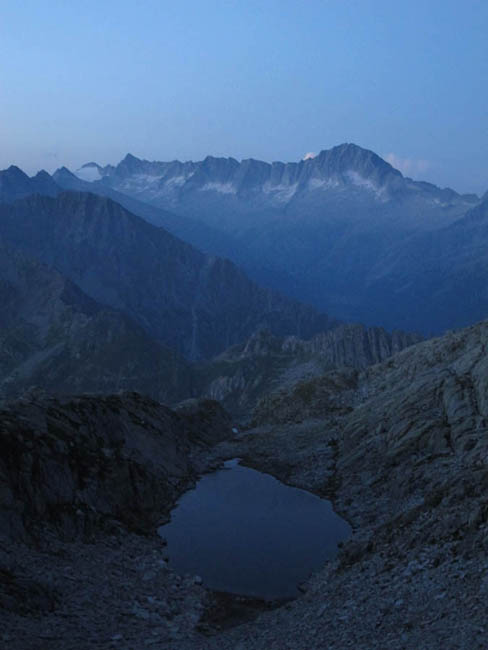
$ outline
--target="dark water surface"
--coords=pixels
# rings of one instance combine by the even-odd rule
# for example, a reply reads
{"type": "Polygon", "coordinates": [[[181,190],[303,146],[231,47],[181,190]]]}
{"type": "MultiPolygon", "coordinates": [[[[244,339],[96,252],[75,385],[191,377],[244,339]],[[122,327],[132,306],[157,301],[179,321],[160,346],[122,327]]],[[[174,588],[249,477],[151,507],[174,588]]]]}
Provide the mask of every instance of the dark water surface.
{"type": "Polygon", "coordinates": [[[188,573],[201,576],[206,587],[216,590],[268,599],[293,597],[298,594],[297,585],[305,580],[313,570],[317,569],[337,553],[337,543],[350,535],[350,526],[334,512],[330,503],[305,491],[287,486],[269,475],[238,465],[238,459],[225,462],[225,469],[203,476],[194,489],[184,494],[172,512],[171,521],[159,529],[159,534],[168,540],[169,566],[181,574],[188,573]]]}

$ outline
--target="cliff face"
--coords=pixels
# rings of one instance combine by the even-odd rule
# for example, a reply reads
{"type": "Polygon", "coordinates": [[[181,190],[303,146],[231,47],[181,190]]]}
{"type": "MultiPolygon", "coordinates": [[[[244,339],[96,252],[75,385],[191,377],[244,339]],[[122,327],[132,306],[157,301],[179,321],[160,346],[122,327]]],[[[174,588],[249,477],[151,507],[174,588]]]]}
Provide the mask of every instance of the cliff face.
{"type": "Polygon", "coordinates": [[[401,544],[455,543],[467,553],[477,539],[482,546],[486,544],[487,510],[483,493],[488,481],[486,460],[488,452],[488,358],[485,351],[488,341],[488,321],[472,327],[412,346],[383,362],[356,372],[336,370],[319,377],[270,394],[260,401],[254,415],[256,424],[289,424],[309,418],[320,418],[337,445],[336,478],[339,484],[338,503],[359,530],[367,531],[381,522],[383,527],[377,531],[374,543],[401,544]]]}
{"type": "MultiPolygon", "coordinates": [[[[352,369],[361,369],[384,360],[420,340],[419,336],[396,331],[390,334],[381,328],[369,328],[356,324],[338,326],[304,341],[294,337],[275,337],[268,331],[260,331],[242,344],[233,347],[209,363],[197,368],[196,384],[204,394],[219,400],[233,413],[247,419],[257,402],[265,395],[323,375],[326,370],[345,367],[352,369]]],[[[304,417],[298,408],[297,417],[304,417]]]]}
{"type": "MultiPolygon", "coordinates": [[[[488,341],[488,325],[486,321],[469,328],[423,343],[403,352],[384,363],[365,370],[359,377],[355,408],[344,421],[344,429],[339,441],[341,451],[338,469],[344,481],[344,488],[352,495],[356,494],[367,484],[371,499],[378,499],[378,512],[391,513],[400,501],[406,510],[415,512],[415,528],[410,531],[412,543],[438,543],[442,540],[456,541],[463,554],[478,543],[487,548],[486,525],[488,517],[484,494],[488,479],[487,455],[488,451],[488,358],[485,351],[488,341]],[[353,473],[360,468],[362,486],[353,473]]],[[[408,534],[401,531],[401,515],[399,525],[386,527],[386,539],[393,541],[408,534]]],[[[360,512],[355,512],[359,522],[364,520],[360,512]]]]}
{"type": "Polygon", "coordinates": [[[87,396],[58,399],[36,395],[4,405],[0,413],[0,433],[2,453],[0,460],[0,484],[3,497],[0,509],[1,536],[9,540],[33,541],[51,531],[64,540],[89,539],[97,529],[116,529],[122,526],[138,532],[153,532],[158,522],[163,520],[182,491],[191,484],[196,475],[190,456],[193,451],[214,444],[230,434],[230,420],[223,410],[212,401],[195,405],[191,416],[185,411],[179,414],[135,392],[104,397],[87,396]],[[203,424],[206,434],[201,435],[198,428],[203,424]]]}
{"type": "Polygon", "coordinates": [[[485,602],[487,590],[488,506],[486,497],[488,485],[488,321],[469,328],[409,347],[386,361],[357,372],[336,370],[265,398],[254,412],[260,428],[234,442],[226,453],[244,458],[246,463],[292,484],[332,498],[336,511],[352,523],[353,537],[342,545],[338,557],[311,578],[303,598],[252,623],[224,633],[214,648],[232,647],[249,639],[252,650],[264,650],[273,644],[301,649],[318,647],[407,648],[483,647],[485,643],[485,602]]]}

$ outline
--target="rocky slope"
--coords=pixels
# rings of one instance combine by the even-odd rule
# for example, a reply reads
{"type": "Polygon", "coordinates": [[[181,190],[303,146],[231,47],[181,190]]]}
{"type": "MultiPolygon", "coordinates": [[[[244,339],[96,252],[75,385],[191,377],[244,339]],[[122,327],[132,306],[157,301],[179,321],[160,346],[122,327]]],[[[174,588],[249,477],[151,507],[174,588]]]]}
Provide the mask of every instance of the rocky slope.
{"type": "Polygon", "coordinates": [[[0,319],[0,397],[15,397],[34,385],[47,391],[59,393],[90,392],[109,392],[125,389],[138,390],[158,400],[172,402],[192,394],[192,380],[188,364],[175,353],[150,338],[143,329],[123,314],[102,306],[84,294],[79,288],[56,271],[11,249],[0,247],[0,301],[2,305],[2,315],[0,319]]]}
{"type": "Polygon", "coordinates": [[[367,328],[358,324],[338,325],[329,331],[321,333],[306,341],[293,337],[277,337],[265,330],[259,331],[244,343],[234,346],[206,364],[197,365],[195,369],[195,384],[197,391],[222,402],[226,408],[242,421],[248,421],[256,402],[264,395],[282,388],[286,388],[322,375],[327,369],[347,367],[353,369],[361,369],[383,360],[420,340],[420,336],[396,331],[391,334],[380,328],[367,328]]]}
{"type": "MultiPolygon", "coordinates": [[[[240,265],[256,280],[344,319],[385,326],[389,329],[420,330],[427,334],[471,323],[486,314],[486,305],[471,299],[458,313],[444,304],[471,290],[465,274],[471,269],[469,264],[457,265],[451,270],[457,291],[452,291],[437,270],[437,245],[432,250],[427,244],[429,238],[436,241],[436,233],[441,233],[443,256],[455,262],[448,252],[456,237],[448,228],[480,202],[478,198],[407,178],[374,153],[352,144],[344,144],[297,163],[266,163],[252,159],[241,161],[208,157],[200,162],[149,162],[129,155],[116,166],[90,165],[93,192],[117,191],[139,201],[181,215],[181,220],[168,220],[166,227],[204,250],[225,255],[240,265]],[[433,295],[433,307],[421,310],[415,300],[433,295]],[[396,263],[399,257],[407,264],[396,263]]],[[[474,244],[470,253],[482,262],[482,257],[474,244]]],[[[475,273],[476,285],[483,283],[483,277],[475,273]]]]}
{"type": "Polygon", "coordinates": [[[190,359],[207,358],[248,337],[260,326],[267,326],[278,334],[297,334],[305,337],[330,326],[330,320],[310,308],[254,284],[230,262],[205,255],[162,230],[133,215],[109,199],[82,193],[64,193],[55,198],[36,195],[10,205],[0,205],[0,236],[10,245],[60,271],[88,295],[101,303],[125,313],[157,341],[178,351],[190,359]]]}
{"type": "Polygon", "coordinates": [[[264,400],[255,413],[262,427],[225,450],[228,455],[241,455],[249,463],[288,482],[333,498],[337,510],[353,524],[354,537],[344,545],[337,560],[313,577],[303,598],[283,609],[263,615],[259,620],[213,639],[208,648],[275,648],[368,647],[407,648],[483,648],[486,644],[485,603],[488,574],[486,551],[488,540],[488,508],[486,500],[488,441],[487,360],[488,322],[408,348],[387,361],[357,373],[334,371],[309,383],[307,388],[279,393],[264,400]],[[296,414],[301,410],[308,419],[296,425],[296,414]]]}
{"type": "Polygon", "coordinates": [[[36,395],[4,405],[0,413],[1,458],[0,463],[0,639],[12,649],[102,647],[124,637],[137,635],[150,624],[154,642],[195,634],[195,626],[204,612],[208,598],[192,578],[183,580],[167,571],[162,540],[153,536],[157,523],[164,521],[178,496],[193,483],[197,472],[209,467],[204,462],[206,449],[231,435],[229,417],[215,402],[203,401],[183,405],[178,413],[135,393],[106,396],[88,396],[59,399],[36,395]]]}
{"type": "Polygon", "coordinates": [[[51,522],[53,531],[67,531],[72,537],[91,530],[85,523],[99,517],[107,524],[135,527],[154,524],[152,513],[180,486],[183,475],[223,458],[241,456],[245,462],[291,483],[333,499],[337,511],[349,520],[355,533],[335,559],[311,578],[300,598],[242,625],[225,630],[202,626],[212,599],[190,576],[178,581],[165,567],[162,552],[152,541],[127,535],[96,539],[90,549],[76,542],[34,551],[0,544],[2,596],[6,604],[0,614],[3,638],[14,650],[38,648],[37,639],[55,650],[80,647],[163,648],[171,650],[286,649],[382,647],[396,649],[484,648],[486,644],[487,541],[488,429],[488,321],[464,330],[411,346],[382,363],[360,370],[335,370],[266,398],[254,412],[260,428],[233,440],[227,440],[225,418],[217,409],[217,427],[209,426],[201,439],[198,433],[208,407],[191,402],[180,406],[184,417],[136,396],[19,402],[2,412],[3,435],[13,450],[0,459],[7,514],[2,530],[24,535],[26,520],[51,522]],[[66,509],[44,511],[46,502],[58,506],[66,496],[61,488],[71,480],[56,482],[58,467],[76,480],[66,509]],[[35,498],[27,500],[18,486],[47,484],[51,490],[34,490],[35,498]],[[198,457],[187,452],[220,440],[219,446],[198,457]],[[33,467],[29,460],[40,451],[47,464],[33,467]],[[114,480],[133,466],[125,481],[114,480]]]}
{"type": "Polygon", "coordinates": [[[51,529],[63,540],[89,538],[95,529],[121,525],[138,532],[152,532],[158,522],[162,521],[177,497],[195,477],[195,469],[190,460],[190,453],[195,447],[214,444],[230,435],[230,420],[218,404],[211,401],[196,402],[191,410],[184,406],[177,413],[159,403],[135,393],[121,393],[113,396],[91,396],[56,398],[32,394],[21,400],[8,403],[2,409],[0,426],[4,453],[0,462],[0,477],[4,495],[1,512],[1,534],[5,539],[27,541],[41,537],[51,529]],[[202,424],[205,432],[198,431],[202,424]]]}

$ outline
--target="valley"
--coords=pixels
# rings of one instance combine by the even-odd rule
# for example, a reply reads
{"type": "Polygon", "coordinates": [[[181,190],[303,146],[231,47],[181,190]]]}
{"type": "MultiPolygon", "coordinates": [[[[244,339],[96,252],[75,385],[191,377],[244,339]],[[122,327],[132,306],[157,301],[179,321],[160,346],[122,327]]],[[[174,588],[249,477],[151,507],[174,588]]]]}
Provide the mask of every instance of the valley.
{"type": "Polygon", "coordinates": [[[163,162],[143,160],[129,154],[117,165],[100,166],[93,163],[76,171],[80,179],[67,178],[59,171],[52,177],[69,190],[76,186],[103,194],[114,191],[153,210],[147,218],[154,223],[160,210],[160,225],[209,253],[227,257],[239,265],[257,282],[308,303],[340,319],[430,335],[470,324],[484,317],[487,306],[482,290],[484,267],[478,246],[482,225],[478,225],[477,238],[457,237],[464,219],[472,220],[471,211],[480,219],[487,203],[474,194],[464,194],[406,177],[375,153],[351,143],[344,143],[306,160],[288,163],[208,157],[198,162],[163,162]]]}

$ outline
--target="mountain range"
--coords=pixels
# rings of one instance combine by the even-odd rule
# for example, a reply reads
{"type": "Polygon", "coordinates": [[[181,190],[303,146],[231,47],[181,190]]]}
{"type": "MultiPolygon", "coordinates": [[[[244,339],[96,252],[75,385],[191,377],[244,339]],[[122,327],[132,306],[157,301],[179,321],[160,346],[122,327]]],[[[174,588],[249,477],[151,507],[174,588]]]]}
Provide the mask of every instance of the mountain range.
{"type": "Polygon", "coordinates": [[[103,391],[133,388],[166,402],[202,394],[222,400],[233,412],[245,416],[264,393],[342,365],[363,369],[416,342],[420,337],[362,325],[347,325],[293,298],[294,294],[319,306],[327,301],[351,317],[358,313],[364,322],[429,333],[482,319],[488,311],[487,274],[483,256],[488,237],[488,196],[479,198],[407,179],[375,154],[353,145],[342,145],[299,163],[267,163],[208,158],[200,163],[150,163],[129,155],[115,167],[90,163],[74,173],[63,167],[51,176],[42,171],[31,178],[15,166],[0,172],[0,292],[4,310],[1,322],[0,395],[14,395],[35,384],[56,392],[103,391]],[[207,250],[225,251],[265,285],[279,286],[281,292],[260,287],[228,259],[200,251],[167,231],[180,231],[207,250]]]}
{"type": "Polygon", "coordinates": [[[42,170],[32,177],[30,177],[18,167],[12,165],[8,169],[0,171],[0,202],[5,202],[9,203],[36,193],[49,196],[56,196],[60,191],[60,187],[46,171],[42,170]]]}
{"type": "MultiPolygon", "coordinates": [[[[478,197],[407,178],[376,154],[353,144],[343,144],[300,162],[288,163],[208,157],[200,162],[149,162],[128,154],[117,166],[89,163],[76,171],[77,180],[67,179],[66,171],[58,170],[53,177],[59,185],[71,188],[79,182],[97,193],[115,192],[137,202],[136,213],[158,223],[208,253],[227,256],[239,265],[255,280],[343,319],[408,330],[416,329],[427,334],[469,324],[487,313],[488,303],[477,293],[473,295],[465,277],[474,273],[464,251],[463,261],[453,258],[449,267],[451,283],[442,282],[443,261],[456,254],[458,223],[481,204],[478,197]],[[143,203],[154,211],[148,216],[141,214],[143,203]],[[422,296],[422,310],[415,303],[416,296],[422,296]],[[423,261],[419,268],[417,256],[423,261]]],[[[475,243],[470,256],[480,255],[475,243]]]]}

